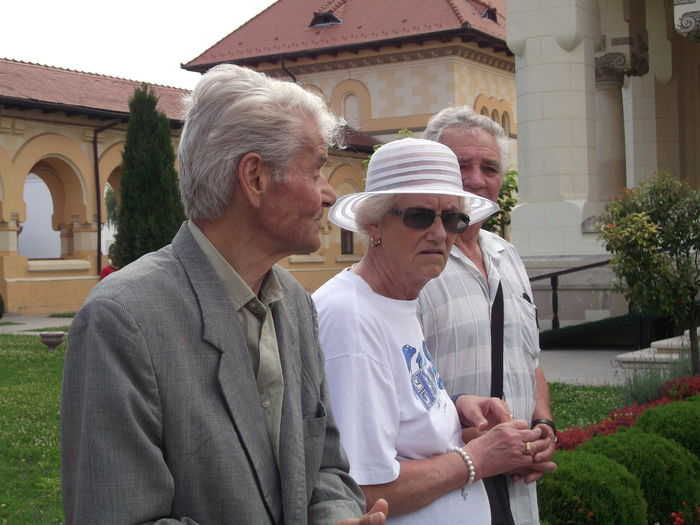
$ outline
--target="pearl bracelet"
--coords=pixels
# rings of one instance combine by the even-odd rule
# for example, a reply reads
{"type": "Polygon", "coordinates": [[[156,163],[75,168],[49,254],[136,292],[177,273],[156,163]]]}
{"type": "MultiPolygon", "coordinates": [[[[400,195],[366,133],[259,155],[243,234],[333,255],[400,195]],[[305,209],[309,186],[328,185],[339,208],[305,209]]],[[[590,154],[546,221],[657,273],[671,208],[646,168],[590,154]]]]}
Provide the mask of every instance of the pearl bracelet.
{"type": "Polygon", "coordinates": [[[463,448],[454,446],[449,449],[449,450],[457,453],[461,456],[468,468],[469,476],[467,481],[461,490],[462,497],[466,500],[467,498],[467,493],[466,489],[468,485],[474,482],[476,475],[475,468],[472,461],[470,457],[463,448]]]}

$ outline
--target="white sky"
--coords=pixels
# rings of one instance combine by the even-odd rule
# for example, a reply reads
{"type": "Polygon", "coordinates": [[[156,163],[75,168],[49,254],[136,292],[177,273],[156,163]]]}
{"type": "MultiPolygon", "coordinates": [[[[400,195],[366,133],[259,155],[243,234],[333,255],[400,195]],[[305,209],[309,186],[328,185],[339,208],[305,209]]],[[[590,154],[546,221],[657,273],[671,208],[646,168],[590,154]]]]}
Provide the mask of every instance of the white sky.
{"type": "Polygon", "coordinates": [[[1,3],[0,57],[184,88],[193,88],[201,74],[182,70],[180,65],[194,58],[273,3],[275,0],[138,0],[120,0],[109,2],[90,0],[9,0],[1,3]]]}

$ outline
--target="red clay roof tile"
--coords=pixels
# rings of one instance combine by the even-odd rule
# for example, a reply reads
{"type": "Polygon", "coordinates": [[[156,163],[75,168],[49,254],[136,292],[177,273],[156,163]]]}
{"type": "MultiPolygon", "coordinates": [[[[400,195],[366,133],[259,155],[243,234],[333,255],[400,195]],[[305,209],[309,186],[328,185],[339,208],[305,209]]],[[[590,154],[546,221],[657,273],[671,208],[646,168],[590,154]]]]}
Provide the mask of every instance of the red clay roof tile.
{"type": "MultiPolygon", "coordinates": [[[[59,68],[55,67],[0,58],[0,99],[9,99],[66,106],[72,110],[87,109],[129,114],[128,101],[134,91],[141,83],[136,81],[59,68]]],[[[179,120],[182,115],[182,98],[188,91],[183,89],[151,84],[159,99],[158,107],[172,120],[179,120]]]]}
{"type": "MultiPolygon", "coordinates": [[[[89,114],[99,111],[129,114],[128,101],[134,90],[141,83],[136,81],[0,58],[0,103],[5,102],[50,105],[55,109],[78,113],[82,110],[89,114]]],[[[180,120],[182,116],[182,97],[189,92],[183,89],[151,84],[159,99],[158,107],[172,120],[180,120]]],[[[344,142],[353,150],[371,152],[373,146],[380,143],[371,137],[347,127],[344,131],[344,142]]]]}
{"type": "Polygon", "coordinates": [[[505,34],[504,0],[483,1],[479,0],[279,0],[182,67],[186,69],[199,71],[223,62],[244,62],[251,59],[276,58],[282,55],[312,53],[323,50],[374,44],[386,40],[409,39],[447,31],[464,31],[487,38],[504,48],[505,34]],[[315,13],[331,11],[342,23],[309,27],[315,13]],[[496,9],[497,23],[483,15],[488,7],[496,9]]]}

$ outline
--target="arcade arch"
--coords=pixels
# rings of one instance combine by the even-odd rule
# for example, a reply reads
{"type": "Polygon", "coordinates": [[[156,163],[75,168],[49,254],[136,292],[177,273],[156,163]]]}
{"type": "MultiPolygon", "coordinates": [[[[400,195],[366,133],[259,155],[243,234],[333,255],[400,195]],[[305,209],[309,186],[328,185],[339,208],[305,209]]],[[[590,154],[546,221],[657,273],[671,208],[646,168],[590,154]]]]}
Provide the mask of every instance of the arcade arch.
{"type": "Polygon", "coordinates": [[[357,129],[365,129],[368,125],[371,119],[371,100],[370,93],[366,85],[357,80],[351,79],[346,79],[337,84],[332,93],[330,104],[331,109],[337,114],[343,115],[345,119],[349,122],[351,126],[357,129]]]}
{"type": "Polygon", "coordinates": [[[514,112],[512,107],[509,102],[503,99],[498,100],[494,97],[481,94],[475,98],[473,106],[474,110],[481,115],[487,116],[502,126],[509,137],[514,138],[517,134],[517,130],[512,129],[513,116],[514,112]]]}
{"type": "MultiPolygon", "coordinates": [[[[362,190],[363,183],[361,175],[355,167],[347,164],[342,164],[335,169],[328,180],[335,190],[338,198],[345,195],[358,192],[362,190]]],[[[357,242],[357,236],[354,232],[332,225],[332,234],[333,243],[338,245],[338,254],[336,258],[337,261],[342,261],[348,258],[359,258],[357,255],[361,249],[357,242]]]]}

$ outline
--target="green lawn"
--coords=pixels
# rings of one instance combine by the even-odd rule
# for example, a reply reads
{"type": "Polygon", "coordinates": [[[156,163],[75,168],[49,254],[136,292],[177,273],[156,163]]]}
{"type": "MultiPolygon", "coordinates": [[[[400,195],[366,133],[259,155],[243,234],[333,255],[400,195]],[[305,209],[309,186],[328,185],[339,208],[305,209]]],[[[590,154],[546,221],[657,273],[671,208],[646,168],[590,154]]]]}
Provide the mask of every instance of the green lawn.
{"type": "MultiPolygon", "coordinates": [[[[53,352],[49,352],[36,336],[0,335],[0,449],[0,525],[62,523],[60,484],[59,425],[59,406],[60,384],[65,353],[65,341],[53,352]]],[[[573,386],[551,382],[550,387],[554,417],[559,428],[563,429],[570,425],[594,423],[606,416],[610,409],[620,407],[620,387],[597,387],[573,386]]]]}
{"type": "Polygon", "coordinates": [[[554,382],[549,384],[551,403],[554,419],[557,425],[558,429],[562,430],[570,426],[585,426],[596,423],[608,415],[610,411],[624,405],[622,396],[624,389],[618,386],[592,386],[572,385],[554,382]]]}
{"type": "Polygon", "coordinates": [[[0,452],[0,524],[40,524],[63,523],[60,495],[59,412],[59,396],[65,347],[65,343],[60,344],[56,352],[49,352],[36,336],[0,335],[0,452]]]}

